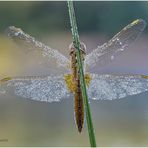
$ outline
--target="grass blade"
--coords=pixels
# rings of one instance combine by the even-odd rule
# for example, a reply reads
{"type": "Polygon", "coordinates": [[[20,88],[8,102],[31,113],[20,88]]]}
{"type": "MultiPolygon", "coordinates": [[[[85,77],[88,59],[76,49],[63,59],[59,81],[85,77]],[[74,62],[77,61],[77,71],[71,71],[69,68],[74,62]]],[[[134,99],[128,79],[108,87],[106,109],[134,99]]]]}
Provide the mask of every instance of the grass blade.
{"type": "Polygon", "coordinates": [[[91,113],[88,100],[88,96],[87,93],[85,80],[84,75],[82,62],[80,49],[80,45],[79,36],[77,28],[76,19],[74,10],[73,3],[72,1],[68,1],[68,7],[70,19],[71,27],[72,34],[73,40],[74,45],[77,50],[76,54],[78,62],[78,67],[80,74],[80,82],[82,91],[82,95],[84,99],[84,103],[86,115],[87,124],[89,136],[90,143],[91,147],[96,147],[96,143],[94,131],[92,120],[91,113]]]}

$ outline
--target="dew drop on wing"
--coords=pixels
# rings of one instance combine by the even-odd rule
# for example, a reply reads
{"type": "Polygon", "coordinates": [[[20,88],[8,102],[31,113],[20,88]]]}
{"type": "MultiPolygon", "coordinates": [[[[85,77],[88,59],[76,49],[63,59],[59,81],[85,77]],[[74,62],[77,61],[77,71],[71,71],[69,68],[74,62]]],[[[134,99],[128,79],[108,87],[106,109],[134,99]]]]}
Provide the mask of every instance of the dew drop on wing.
{"type": "Polygon", "coordinates": [[[140,75],[103,75],[91,74],[92,78],[92,79],[88,88],[88,94],[91,99],[98,100],[111,100],[123,98],[130,95],[135,95],[143,92],[148,91],[148,79],[143,77],[140,75]]]}
{"type": "Polygon", "coordinates": [[[112,60],[114,60],[114,56],[112,54],[111,59],[112,60]]]}
{"type": "MultiPolygon", "coordinates": [[[[130,45],[137,39],[144,29],[146,25],[146,23],[145,21],[141,19],[137,19],[137,20],[131,23],[125,27],[110,40],[106,43],[105,43],[101,46],[99,46],[86,56],[85,61],[86,68],[88,68],[88,70],[94,68],[96,66],[100,67],[110,63],[112,60],[112,55],[115,56],[119,55],[123,50],[128,49],[126,48],[130,45]]],[[[87,69],[86,70],[87,72],[87,69]]]]}
{"type": "Polygon", "coordinates": [[[54,65],[54,67],[59,69],[61,66],[61,70],[64,70],[65,72],[69,72],[69,66],[70,62],[69,59],[62,54],[57,50],[53,49],[46,45],[38,41],[33,37],[26,33],[22,30],[19,28],[13,27],[15,26],[11,26],[7,28],[6,31],[5,31],[8,36],[13,39],[18,43],[22,45],[20,46],[24,45],[26,50],[25,50],[26,52],[28,47],[29,48],[33,50],[29,50],[30,52],[36,50],[40,51],[39,54],[40,52],[42,56],[45,57],[47,57],[43,59],[46,59],[49,63],[50,64],[54,65]]]}
{"type": "Polygon", "coordinates": [[[15,78],[6,82],[2,84],[1,83],[0,89],[4,89],[8,94],[16,95],[21,97],[26,98],[33,100],[39,101],[52,102],[59,101],[65,98],[68,98],[69,96],[69,92],[66,87],[65,82],[62,76],[57,77],[52,76],[54,77],[46,76],[48,77],[38,78],[31,77],[21,78],[15,78]]]}

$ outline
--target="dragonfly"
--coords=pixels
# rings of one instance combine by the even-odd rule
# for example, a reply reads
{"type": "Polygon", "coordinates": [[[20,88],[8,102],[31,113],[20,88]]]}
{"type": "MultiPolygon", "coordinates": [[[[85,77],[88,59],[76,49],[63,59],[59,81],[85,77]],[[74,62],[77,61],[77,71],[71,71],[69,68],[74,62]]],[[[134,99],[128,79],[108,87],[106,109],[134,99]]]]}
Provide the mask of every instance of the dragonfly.
{"type": "MultiPolygon", "coordinates": [[[[27,51],[27,48],[31,48],[34,50],[38,50],[43,57],[47,57],[46,58],[49,63],[53,58],[56,64],[55,68],[62,68],[66,73],[54,76],[52,75],[43,76],[39,76],[7,77],[0,80],[0,94],[10,94],[29,99],[37,101],[54,102],[58,102],[71,96],[73,96],[74,100],[74,105],[75,121],[78,130],[80,134],[83,128],[84,120],[84,106],[79,74],[77,59],[76,54],[76,49],[73,43],[70,44],[69,49],[69,59],[57,50],[50,47],[38,41],[33,37],[26,33],[22,29],[11,26],[6,29],[6,34],[13,40],[25,45],[27,51]]],[[[130,46],[139,36],[143,31],[146,25],[145,21],[141,19],[137,19],[125,27],[110,40],[102,45],[93,50],[87,55],[85,43],[81,42],[80,47],[81,56],[83,63],[84,72],[85,80],[87,87],[87,91],[89,99],[98,100],[111,100],[123,98],[130,95],[135,95],[143,92],[148,91],[148,76],[144,75],[130,74],[117,75],[107,74],[99,74],[91,73],[90,68],[100,67],[110,63],[114,58],[115,56],[120,54],[130,46]]]]}

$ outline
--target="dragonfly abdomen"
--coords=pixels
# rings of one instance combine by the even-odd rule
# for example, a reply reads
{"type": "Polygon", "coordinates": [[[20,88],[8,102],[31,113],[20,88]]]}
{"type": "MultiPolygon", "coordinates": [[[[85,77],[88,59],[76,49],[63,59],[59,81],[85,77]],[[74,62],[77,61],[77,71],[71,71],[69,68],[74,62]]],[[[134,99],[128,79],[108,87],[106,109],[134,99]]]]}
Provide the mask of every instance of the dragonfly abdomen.
{"type": "Polygon", "coordinates": [[[74,109],[75,107],[75,118],[77,127],[79,132],[81,132],[83,127],[84,119],[84,108],[82,94],[80,86],[80,82],[78,80],[78,85],[77,89],[74,94],[74,97],[75,101],[74,99],[75,104],[74,109]]]}

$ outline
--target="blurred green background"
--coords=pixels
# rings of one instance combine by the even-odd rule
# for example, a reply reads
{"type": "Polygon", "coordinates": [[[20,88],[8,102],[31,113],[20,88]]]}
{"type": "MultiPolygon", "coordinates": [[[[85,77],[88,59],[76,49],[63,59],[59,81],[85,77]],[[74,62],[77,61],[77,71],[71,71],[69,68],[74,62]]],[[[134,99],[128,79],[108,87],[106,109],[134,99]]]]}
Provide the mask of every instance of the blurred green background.
{"type": "MultiPolygon", "coordinates": [[[[20,27],[26,30],[26,29],[30,32],[39,35],[40,33],[47,34],[64,31],[69,31],[69,18],[67,10],[67,6],[66,2],[39,2],[41,1],[35,2],[19,2],[1,2],[0,9],[0,14],[1,22],[0,32],[4,30],[6,26],[11,25],[15,25],[20,27]]],[[[104,33],[108,35],[111,35],[123,26],[128,25],[126,24],[137,18],[143,18],[147,21],[148,20],[147,16],[148,10],[147,2],[104,2],[89,2],[91,1],[84,2],[80,1],[75,3],[75,8],[80,32],[95,32],[104,33]]]]}
{"type": "MultiPolygon", "coordinates": [[[[21,28],[28,33],[50,46],[58,50],[66,56],[69,54],[68,47],[72,40],[67,6],[67,2],[44,2],[40,1],[36,2],[23,2],[0,2],[0,78],[7,76],[38,75],[46,75],[56,72],[57,74],[61,72],[49,66],[53,66],[41,57],[37,57],[36,53],[28,52],[15,44],[4,35],[4,30],[9,26],[13,25],[21,28]]],[[[0,146],[89,146],[89,142],[85,123],[83,132],[80,134],[78,133],[75,125],[73,109],[73,98],[56,103],[36,102],[9,95],[0,96],[0,146]],[[1,141],[1,139],[8,139],[8,141],[1,141]]],[[[90,101],[96,136],[98,146],[148,146],[148,92],[139,95],[127,97],[121,100],[107,101],[90,101]]],[[[137,18],[141,18],[148,22],[148,2],[126,2],[82,2],[74,2],[75,6],[77,21],[81,40],[87,45],[88,52],[105,42],[125,26],[137,18]]],[[[123,55],[118,57],[109,65],[102,68],[97,67],[91,71],[98,73],[131,73],[148,75],[148,42],[147,27],[141,36],[123,55]]]]}

